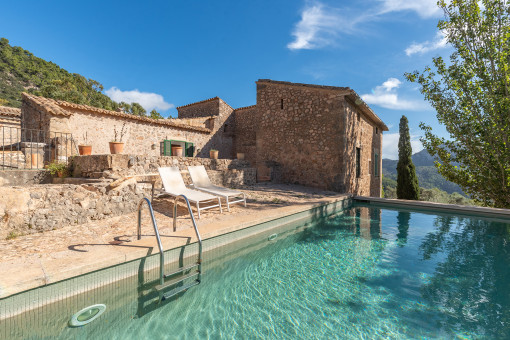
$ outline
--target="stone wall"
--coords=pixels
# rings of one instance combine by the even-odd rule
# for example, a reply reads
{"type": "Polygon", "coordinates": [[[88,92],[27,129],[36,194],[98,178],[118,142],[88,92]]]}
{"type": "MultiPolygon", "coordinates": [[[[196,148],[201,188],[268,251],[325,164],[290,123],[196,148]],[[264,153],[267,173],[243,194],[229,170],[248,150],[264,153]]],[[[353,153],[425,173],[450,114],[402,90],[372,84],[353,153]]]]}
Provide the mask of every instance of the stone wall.
{"type": "Polygon", "coordinates": [[[51,183],[51,177],[49,174],[48,170],[5,170],[0,172],[0,186],[21,186],[38,184],[47,183],[51,183]]]}
{"type": "Polygon", "coordinates": [[[51,116],[31,105],[24,100],[22,109],[24,123],[27,127],[41,129],[48,131],[55,131],[71,133],[76,144],[92,144],[92,154],[110,154],[109,142],[114,140],[114,128],[120,131],[124,123],[126,132],[123,140],[125,144],[124,149],[126,153],[151,155],[155,156],[160,155],[160,143],[165,139],[180,140],[194,143],[195,148],[202,148],[212,136],[209,132],[180,128],[149,121],[145,121],[81,110],[73,108],[65,108],[72,114],[68,116],[51,116]]]}
{"type": "Polygon", "coordinates": [[[262,82],[257,82],[257,100],[258,122],[256,134],[257,160],[257,168],[262,170],[263,165],[279,169],[281,181],[343,192],[342,183],[337,174],[342,164],[340,142],[344,132],[344,124],[340,114],[342,107],[342,95],[332,91],[326,91],[313,88],[303,87],[286,86],[262,82]]]}
{"type": "MultiPolygon", "coordinates": [[[[211,180],[216,182],[216,184],[233,187],[255,184],[255,169],[250,167],[248,162],[239,160],[221,159],[216,160],[205,158],[177,157],[162,157],[129,155],[95,155],[91,156],[77,156],[72,159],[73,177],[98,178],[106,178],[117,179],[125,176],[147,174],[158,174],[158,167],[176,166],[183,170],[187,170],[187,166],[204,165],[210,176],[211,180]]],[[[189,179],[185,176],[186,183],[190,184],[189,179]]]]}
{"type": "Polygon", "coordinates": [[[256,166],[256,130],[258,123],[257,109],[255,105],[249,107],[238,109],[236,109],[234,114],[235,120],[234,153],[244,153],[246,161],[249,161],[252,166],[256,166]]]}
{"type": "Polygon", "coordinates": [[[177,107],[179,119],[218,116],[220,115],[219,106],[220,98],[215,97],[209,99],[177,107]]]}
{"type": "Polygon", "coordinates": [[[344,188],[345,192],[352,192],[358,195],[367,196],[380,197],[381,193],[382,177],[382,159],[381,155],[382,143],[382,131],[374,126],[374,124],[348,100],[344,103],[346,122],[347,136],[352,136],[345,139],[343,154],[344,159],[342,176],[345,180],[346,187],[344,188]],[[360,177],[356,178],[355,172],[356,160],[356,148],[361,148],[361,170],[360,177]],[[374,172],[375,153],[379,154],[379,173],[377,177],[374,172]]]}
{"type": "Polygon", "coordinates": [[[105,184],[67,185],[52,185],[46,184],[27,187],[0,187],[0,195],[2,199],[0,203],[0,239],[10,236],[33,233],[56,229],[66,226],[83,224],[92,221],[125,214],[135,211],[138,203],[144,195],[150,197],[150,191],[148,185],[132,184],[119,190],[109,190],[105,184]]]}
{"type": "Polygon", "coordinates": [[[211,138],[204,144],[200,148],[198,152],[198,156],[203,157],[208,157],[210,149],[215,149],[219,151],[219,158],[234,158],[234,121],[233,108],[221,99],[217,97],[208,100],[177,107],[179,120],[183,120],[191,118],[210,117],[208,124],[208,128],[212,130],[211,138]]]}

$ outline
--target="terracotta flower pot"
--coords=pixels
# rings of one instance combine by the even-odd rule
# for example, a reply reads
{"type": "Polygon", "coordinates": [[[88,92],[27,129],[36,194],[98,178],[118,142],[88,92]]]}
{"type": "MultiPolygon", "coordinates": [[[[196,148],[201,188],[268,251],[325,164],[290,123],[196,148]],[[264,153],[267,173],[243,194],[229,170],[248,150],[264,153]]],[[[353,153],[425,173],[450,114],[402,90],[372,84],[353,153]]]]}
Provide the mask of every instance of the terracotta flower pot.
{"type": "Polygon", "coordinates": [[[119,154],[123,152],[124,144],[123,142],[111,142],[109,143],[110,149],[111,154],[119,154]]]}
{"type": "Polygon", "coordinates": [[[172,145],[171,148],[171,152],[172,156],[183,157],[183,147],[181,146],[176,145],[172,145]]]}
{"type": "Polygon", "coordinates": [[[91,155],[92,149],[92,145],[78,145],[79,150],[79,154],[82,155],[91,155]]]}
{"type": "Polygon", "coordinates": [[[245,154],[243,153],[237,153],[237,159],[240,160],[244,160],[245,158],[245,154]]]}
{"type": "Polygon", "coordinates": [[[219,154],[218,150],[210,150],[210,158],[213,159],[218,159],[218,154],[219,154]]]}

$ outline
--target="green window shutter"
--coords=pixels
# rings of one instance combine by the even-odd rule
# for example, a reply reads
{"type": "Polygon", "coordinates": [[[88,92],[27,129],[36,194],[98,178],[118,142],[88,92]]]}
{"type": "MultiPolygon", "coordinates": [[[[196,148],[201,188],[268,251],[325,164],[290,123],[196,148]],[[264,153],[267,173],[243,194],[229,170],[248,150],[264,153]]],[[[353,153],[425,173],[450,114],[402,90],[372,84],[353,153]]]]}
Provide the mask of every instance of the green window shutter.
{"type": "Polygon", "coordinates": [[[377,152],[375,152],[374,157],[374,174],[377,178],[379,175],[379,156],[377,152]]]}
{"type": "Polygon", "coordinates": [[[194,151],[194,145],[195,144],[186,142],[185,145],[185,156],[188,157],[193,157],[194,151]]]}
{"type": "Polygon", "coordinates": [[[162,142],[163,146],[161,153],[164,156],[171,156],[171,140],[165,140],[162,142]]]}

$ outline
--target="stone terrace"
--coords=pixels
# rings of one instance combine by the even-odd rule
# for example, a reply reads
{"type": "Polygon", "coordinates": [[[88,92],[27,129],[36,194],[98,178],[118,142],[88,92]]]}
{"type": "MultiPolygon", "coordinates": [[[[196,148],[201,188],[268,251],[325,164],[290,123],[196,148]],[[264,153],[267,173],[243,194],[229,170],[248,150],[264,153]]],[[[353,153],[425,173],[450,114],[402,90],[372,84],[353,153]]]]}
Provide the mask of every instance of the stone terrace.
{"type": "MultiPolygon", "coordinates": [[[[67,226],[54,230],[0,241],[0,298],[32,288],[37,287],[145,256],[150,252],[157,252],[154,234],[147,211],[144,209],[142,227],[143,240],[136,240],[137,212],[76,226],[67,226]]],[[[346,195],[292,185],[259,184],[239,189],[247,194],[247,207],[237,204],[231,207],[231,212],[225,211],[221,215],[217,209],[206,210],[202,214],[202,218],[196,221],[204,239],[250,226],[291,214],[310,209],[319,205],[344,199],[346,195]]],[[[191,226],[191,220],[184,206],[178,208],[178,227],[175,233],[172,226],[173,218],[172,214],[173,200],[168,198],[161,198],[154,201],[155,214],[162,238],[164,250],[174,248],[195,240],[194,232],[191,226]]]]}

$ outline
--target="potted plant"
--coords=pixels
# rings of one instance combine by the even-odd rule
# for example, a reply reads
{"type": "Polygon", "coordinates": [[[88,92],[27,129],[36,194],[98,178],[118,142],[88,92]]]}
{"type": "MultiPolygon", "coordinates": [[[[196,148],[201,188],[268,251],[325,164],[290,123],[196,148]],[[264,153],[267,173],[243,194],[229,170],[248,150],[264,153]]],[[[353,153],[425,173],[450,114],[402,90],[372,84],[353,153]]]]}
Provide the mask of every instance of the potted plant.
{"type": "Polygon", "coordinates": [[[171,152],[172,156],[183,157],[183,147],[180,145],[172,145],[171,148],[171,152]]]}
{"type": "Polygon", "coordinates": [[[214,149],[211,149],[210,152],[210,158],[213,159],[218,159],[218,152],[219,154],[218,150],[214,149]]]}
{"type": "Polygon", "coordinates": [[[124,144],[124,142],[122,142],[124,136],[127,131],[126,126],[125,128],[126,123],[123,123],[122,127],[121,127],[120,131],[117,131],[116,126],[114,126],[114,141],[109,142],[110,150],[111,154],[119,154],[123,152],[124,144]]]}
{"type": "Polygon", "coordinates": [[[51,175],[55,176],[55,175],[60,178],[67,177],[68,175],[68,169],[67,164],[63,162],[59,162],[54,160],[49,164],[47,168],[49,171],[51,175]]]}
{"type": "Polygon", "coordinates": [[[80,155],[91,155],[92,149],[92,145],[90,144],[88,144],[88,135],[86,131],[84,135],[83,134],[84,140],[84,144],[78,145],[80,155]]]}

